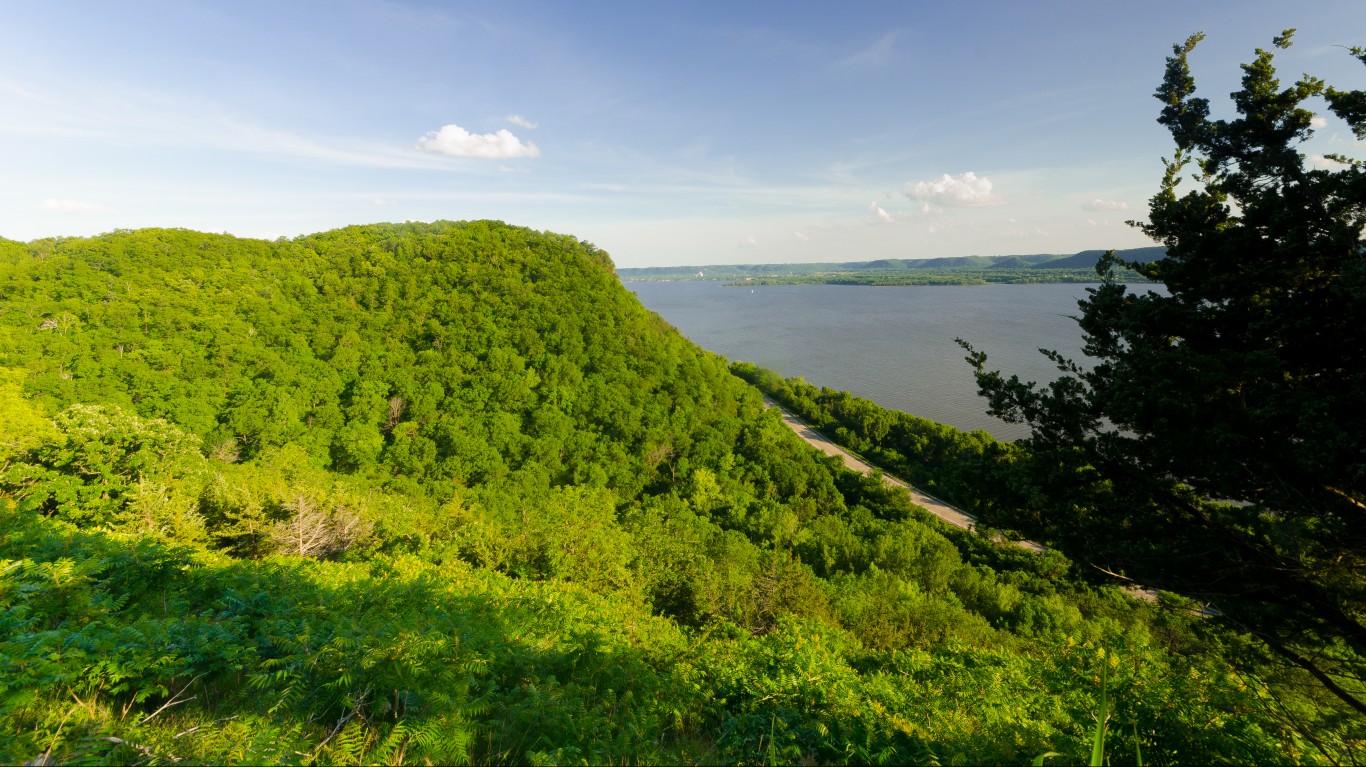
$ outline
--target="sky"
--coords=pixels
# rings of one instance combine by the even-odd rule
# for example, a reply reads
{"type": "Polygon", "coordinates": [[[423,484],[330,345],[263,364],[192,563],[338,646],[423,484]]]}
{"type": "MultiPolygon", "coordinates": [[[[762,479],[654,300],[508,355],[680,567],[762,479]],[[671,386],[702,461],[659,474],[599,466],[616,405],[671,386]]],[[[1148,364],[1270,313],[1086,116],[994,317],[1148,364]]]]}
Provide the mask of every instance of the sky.
{"type": "MultiPolygon", "coordinates": [[[[358,0],[243,2],[43,2],[0,0],[0,236],[15,240],[95,234],[121,228],[178,227],[273,239],[374,222],[490,219],[573,235],[605,249],[619,267],[828,261],[1069,252],[1153,244],[1125,221],[1143,218],[1172,149],[1153,95],[1172,45],[1201,30],[1208,36],[1191,57],[1199,94],[1211,99],[1215,116],[1228,116],[1243,64],[1283,29],[1296,27],[1295,45],[1275,58],[1284,83],[1308,72],[1340,88],[1366,88],[1366,70],[1345,48],[1366,45],[1366,1],[1082,2],[626,2],[467,3],[358,0]]],[[[1366,158],[1366,146],[1329,114],[1303,149],[1309,163],[1332,151],[1366,158]]]]}

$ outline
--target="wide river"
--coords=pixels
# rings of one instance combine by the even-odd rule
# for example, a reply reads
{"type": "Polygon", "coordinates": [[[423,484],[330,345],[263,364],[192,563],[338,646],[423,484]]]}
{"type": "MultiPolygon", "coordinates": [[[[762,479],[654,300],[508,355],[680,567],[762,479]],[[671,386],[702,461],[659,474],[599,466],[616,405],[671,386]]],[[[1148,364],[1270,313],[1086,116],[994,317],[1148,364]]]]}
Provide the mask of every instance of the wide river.
{"type": "Polygon", "coordinates": [[[724,287],[718,282],[627,282],[626,287],[698,345],[733,360],[747,360],[785,376],[801,376],[812,384],[845,390],[879,404],[968,430],[983,429],[1004,440],[1026,436],[1029,429],[987,416],[963,350],[953,342],[959,336],[989,355],[988,367],[1029,380],[1051,381],[1059,372],[1037,349],[1054,349],[1081,362],[1081,334],[1072,316],[1078,314],[1077,300],[1086,296],[1086,284],[873,287],[832,285],[724,287]]]}

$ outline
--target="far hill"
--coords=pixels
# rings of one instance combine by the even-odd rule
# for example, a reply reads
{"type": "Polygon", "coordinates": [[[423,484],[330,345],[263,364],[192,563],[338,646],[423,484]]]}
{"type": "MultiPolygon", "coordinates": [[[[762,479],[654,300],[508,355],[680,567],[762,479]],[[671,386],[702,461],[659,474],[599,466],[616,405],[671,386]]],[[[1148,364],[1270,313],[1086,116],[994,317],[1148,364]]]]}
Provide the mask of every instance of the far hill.
{"type": "MultiPolygon", "coordinates": [[[[1107,251],[1099,250],[1086,250],[1071,256],[1063,257],[1037,264],[1034,268],[1058,269],[1069,268],[1094,268],[1099,259],[1107,251]]],[[[1152,246],[1148,247],[1120,250],[1115,251],[1116,256],[1123,261],[1131,263],[1146,263],[1158,260],[1165,256],[1167,249],[1163,246],[1152,246]]]]}
{"type": "MultiPolygon", "coordinates": [[[[919,259],[879,259],[867,261],[763,264],[719,264],[663,267],[620,268],[616,271],[623,281],[682,280],[831,282],[922,283],[912,273],[938,273],[932,283],[961,284],[988,281],[1052,281],[1047,273],[1024,276],[1017,280],[984,278],[983,273],[1041,269],[1057,270],[1058,281],[1074,281],[1092,279],[1095,265],[1105,250],[1087,250],[1072,254],[1043,254],[947,257],[919,259]]],[[[1148,262],[1161,258],[1166,251],[1162,246],[1117,250],[1116,255],[1126,262],[1148,262]]]]}

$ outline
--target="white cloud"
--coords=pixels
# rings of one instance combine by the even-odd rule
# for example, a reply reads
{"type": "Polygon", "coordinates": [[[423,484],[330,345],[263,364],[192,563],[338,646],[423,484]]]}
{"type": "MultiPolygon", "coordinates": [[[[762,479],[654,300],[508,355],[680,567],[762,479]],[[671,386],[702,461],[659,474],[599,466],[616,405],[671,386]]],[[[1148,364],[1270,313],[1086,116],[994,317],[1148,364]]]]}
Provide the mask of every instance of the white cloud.
{"type": "Polygon", "coordinates": [[[1038,237],[1049,237],[1048,233],[1039,227],[1027,224],[1023,224],[1017,220],[1012,218],[1007,220],[1007,226],[1005,227],[1004,234],[1009,237],[1017,238],[1038,237]]]}
{"type": "Polygon", "coordinates": [[[841,61],[839,65],[845,67],[877,67],[885,65],[891,61],[899,35],[895,30],[886,34],[866,47],[841,61]]]}
{"type": "Polygon", "coordinates": [[[810,240],[810,237],[806,234],[800,231],[793,232],[795,238],[800,241],[805,242],[810,240]]]}
{"type": "Polygon", "coordinates": [[[886,223],[895,223],[893,216],[875,202],[875,201],[870,203],[869,210],[873,212],[874,216],[878,221],[886,223]]]}
{"type": "Polygon", "coordinates": [[[1341,170],[1347,168],[1348,165],[1321,155],[1309,155],[1306,159],[1313,168],[1321,170],[1341,170]]]}
{"type": "Polygon", "coordinates": [[[758,244],[759,240],[753,235],[748,235],[741,239],[739,243],[738,242],[739,247],[746,248],[752,247],[758,244]]]}
{"type": "Polygon", "coordinates": [[[68,214],[88,214],[105,212],[109,210],[104,204],[69,199],[45,199],[41,206],[44,211],[68,214]]]}
{"type": "Polygon", "coordinates": [[[940,179],[930,182],[919,182],[907,185],[911,197],[924,203],[952,207],[978,207],[1004,204],[1004,201],[992,193],[993,184],[988,178],[976,176],[974,172],[967,172],[955,177],[945,174],[940,179]]]}
{"type": "Polygon", "coordinates": [[[188,93],[171,94],[102,83],[72,89],[62,82],[22,83],[0,77],[0,95],[12,113],[26,115],[23,121],[0,121],[0,134],[32,135],[47,138],[58,136],[88,145],[111,145],[120,149],[145,145],[160,151],[170,147],[189,147],[196,151],[213,150],[288,156],[345,166],[449,170],[447,164],[416,154],[402,145],[293,133],[229,114],[219,103],[188,93]],[[101,115],[98,121],[89,120],[92,113],[101,115]]]}
{"type": "Polygon", "coordinates": [[[434,132],[430,132],[418,140],[417,149],[450,156],[495,159],[522,157],[538,157],[540,153],[537,146],[530,142],[524,143],[508,130],[501,129],[491,134],[473,134],[456,124],[449,124],[434,132]]]}
{"type": "Polygon", "coordinates": [[[1084,210],[1095,211],[1124,211],[1129,209],[1127,202],[1107,200],[1096,198],[1084,206],[1084,210]]]}
{"type": "Polygon", "coordinates": [[[508,115],[505,119],[509,122],[520,127],[530,130],[534,130],[538,127],[537,123],[531,121],[519,115],[514,114],[512,115],[508,115]]]}
{"type": "Polygon", "coordinates": [[[1322,128],[1327,126],[1327,119],[1316,115],[1315,117],[1311,118],[1310,124],[1312,128],[1322,128]]]}

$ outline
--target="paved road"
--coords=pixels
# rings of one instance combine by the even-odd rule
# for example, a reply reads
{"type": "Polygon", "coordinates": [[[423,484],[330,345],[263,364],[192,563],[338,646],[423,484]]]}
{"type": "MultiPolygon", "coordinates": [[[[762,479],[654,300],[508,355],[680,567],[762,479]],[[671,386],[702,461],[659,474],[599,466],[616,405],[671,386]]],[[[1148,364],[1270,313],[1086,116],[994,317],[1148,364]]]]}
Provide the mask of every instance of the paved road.
{"type": "MultiPolygon", "coordinates": [[[[872,474],[873,467],[844,449],[766,396],[764,400],[766,406],[778,409],[785,424],[810,444],[828,455],[839,457],[849,469],[865,474],[872,474]]],[[[906,482],[885,473],[881,476],[885,485],[905,489],[914,502],[945,522],[961,529],[974,530],[976,525],[975,518],[959,509],[918,490],[906,482]]],[[[1014,545],[1036,552],[1043,552],[1046,548],[1032,541],[1018,541],[1014,545]]]]}
{"type": "MultiPolygon", "coordinates": [[[[866,475],[872,473],[873,467],[844,449],[769,398],[764,396],[765,406],[778,409],[785,424],[807,442],[828,455],[839,457],[848,468],[866,475]]],[[[884,473],[882,478],[885,485],[905,489],[914,502],[945,522],[961,529],[975,530],[975,518],[959,509],[916,489],[908,483],[884,473]]],[[[1156,602],[1157,596],[1153,590],[1131,582],[1122,587],[1133,598],[1148,602],[1156,602]]],[[[1046,546],[1027,540],[1010,542],[1015,545],[1034,552],[1047,551],[1046,546]]],[[[1217,612],[1213,607],[1205,607],[1196,613],[1206,617],[1217,612]]]]}

